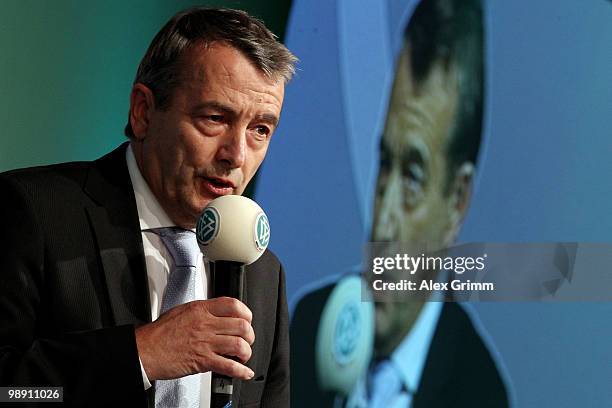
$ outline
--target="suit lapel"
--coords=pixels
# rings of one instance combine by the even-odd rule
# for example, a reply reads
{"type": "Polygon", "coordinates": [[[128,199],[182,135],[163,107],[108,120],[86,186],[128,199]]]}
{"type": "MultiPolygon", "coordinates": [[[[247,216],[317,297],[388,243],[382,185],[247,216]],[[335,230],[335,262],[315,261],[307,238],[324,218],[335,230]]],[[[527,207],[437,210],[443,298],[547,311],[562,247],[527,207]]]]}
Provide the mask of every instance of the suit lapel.
{"type": "Polygon", "coordinates": [[[87,211],[96,240],[100,264],[103,270],[114,320],[116,325],[131,324],[139,325],[151,321],[151,315],[146,271],[142,241],[134,195],[125,158],[127,143],[92,164],[84,187],[86,192],[98,205],[87,207],[87,211]]]}

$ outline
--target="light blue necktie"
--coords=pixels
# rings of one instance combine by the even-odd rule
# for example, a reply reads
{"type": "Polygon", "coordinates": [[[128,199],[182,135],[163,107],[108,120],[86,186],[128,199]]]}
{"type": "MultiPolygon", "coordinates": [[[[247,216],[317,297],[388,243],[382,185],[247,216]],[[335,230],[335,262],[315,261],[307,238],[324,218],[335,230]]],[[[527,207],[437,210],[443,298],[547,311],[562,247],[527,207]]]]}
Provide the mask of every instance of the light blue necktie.
{"type": "MultiPolygon", "coordinates": [[[[178,305],[195,300],[196,265],[201,255],[194,232],[174,227],[153,229],[152,231],[159,235],[173,259],[173,265],[170,270],[166,289],[163,296],[160,314],[178,305]]],[[[196,374],[172,380],[160,380],[156,381],[155,400],[155,407],[160,408],[199,408],[201,378],[196,374]]]]}

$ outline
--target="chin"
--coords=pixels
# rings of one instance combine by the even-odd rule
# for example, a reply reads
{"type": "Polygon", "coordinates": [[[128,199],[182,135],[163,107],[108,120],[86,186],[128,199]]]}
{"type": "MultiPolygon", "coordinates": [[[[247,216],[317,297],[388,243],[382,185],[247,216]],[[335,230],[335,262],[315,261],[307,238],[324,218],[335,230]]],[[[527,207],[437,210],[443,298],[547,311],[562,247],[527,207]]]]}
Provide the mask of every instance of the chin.
{"type": "Polygon", "coordinates": [[[210,200],[206,200],[206,204],[199,205],[202,203],[194,203],[190,202],[186,203],[180,207],[180,216],[181,218],[179,226],[186,228],[191,228],[195,227],[196,223],[202,212],[210,200]]]}
{"type": "Polygon", "coordinates": [[[212,200],[207,200],[205,203],[191,208],[191,210],[190,212],[193,219],[194,217],[197,223],[197,220],[202,213],[206,207],[212,200]]]}

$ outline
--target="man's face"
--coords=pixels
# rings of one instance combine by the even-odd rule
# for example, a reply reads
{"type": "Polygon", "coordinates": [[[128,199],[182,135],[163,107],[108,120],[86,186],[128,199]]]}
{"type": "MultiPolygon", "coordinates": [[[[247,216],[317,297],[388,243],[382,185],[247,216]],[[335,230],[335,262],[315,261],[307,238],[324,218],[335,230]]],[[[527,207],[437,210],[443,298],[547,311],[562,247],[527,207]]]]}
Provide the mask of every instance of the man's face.
{"type": "Polygon", "coordinates": [[[151,189],[172,220],[182,227],[193,227],[204,207],[213,199],[226,194],[242,194],[264,158],[273,132],[279,120],[284,94],[284,85],[282,81],[276,82],[267,77],[236,49],[221,43],[213,43],[208,47],[196,46],[188,49],[182,57],[180,84],[174,89],[167,109],[150,108],[146,113],[147,124],[133,142],[135,154],[141,170],[151,189]]]}
{"type": "Polygon", "coordinates": [[[402,54],[398,65],[383,137],[381,141],[380,166],[376,191],[374,224],[372,230],[372,241],[388,241],[399,242],[406,246],[426,246],[430,250],[436,250],[447,244],[450,208],[449,198],[446,193],[447,179],[447,149],[457,103],[457,87],[452,70],[446,70],[441,63],[435,63],[427,77],[419,84],[415,84],[411,75],[410,56],[406,49],[402,54]]]}
{"type": "MultiPolygon", "coordinates": [[[[451,216],[453,203],[447,192],[447,148],[456,110],[457,100],[457,86],[453,69],[445,68],[441,62],[434,63],[427,77],[417,84],[412,79],[409,50],[405,48],[398,65],[383,137],[381,141],[380,164],[375,201],[375,212],[371,239],[375,242],[397,242],[409,255],[418,256],[425,250],[434,251],[451,244],[454,227],[451,216]]],[[[418,315],[421,303],[385,301],[376,303],[376,330],[378,351],[384,354],[390,352],[405,335],[418,315]]]]}

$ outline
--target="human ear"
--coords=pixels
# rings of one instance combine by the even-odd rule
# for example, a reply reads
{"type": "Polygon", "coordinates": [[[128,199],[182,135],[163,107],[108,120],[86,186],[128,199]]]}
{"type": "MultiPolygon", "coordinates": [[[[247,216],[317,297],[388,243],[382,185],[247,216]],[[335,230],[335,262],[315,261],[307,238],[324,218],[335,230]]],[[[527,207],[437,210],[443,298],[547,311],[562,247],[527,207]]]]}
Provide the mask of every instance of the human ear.
{"type": "Polygon", "coordinates": [[[447,239],[447,245],[451,245],[458,234],[469,205],[471,197],[472,185],[475,168],[471,162],[464,162],[456,171],[451,185],[451,189],[449,193],[449,229],[447,239]]]}
{"type": "Polygon", "coordinates": [[[146,136],[149,125],[150,114],[155,108],[153,93],[148,87],[140,83],[135,83],[132,89],[130,97],[130,104],[129,119],[134,135],[137,140],[143,140],[146,136]]]}

